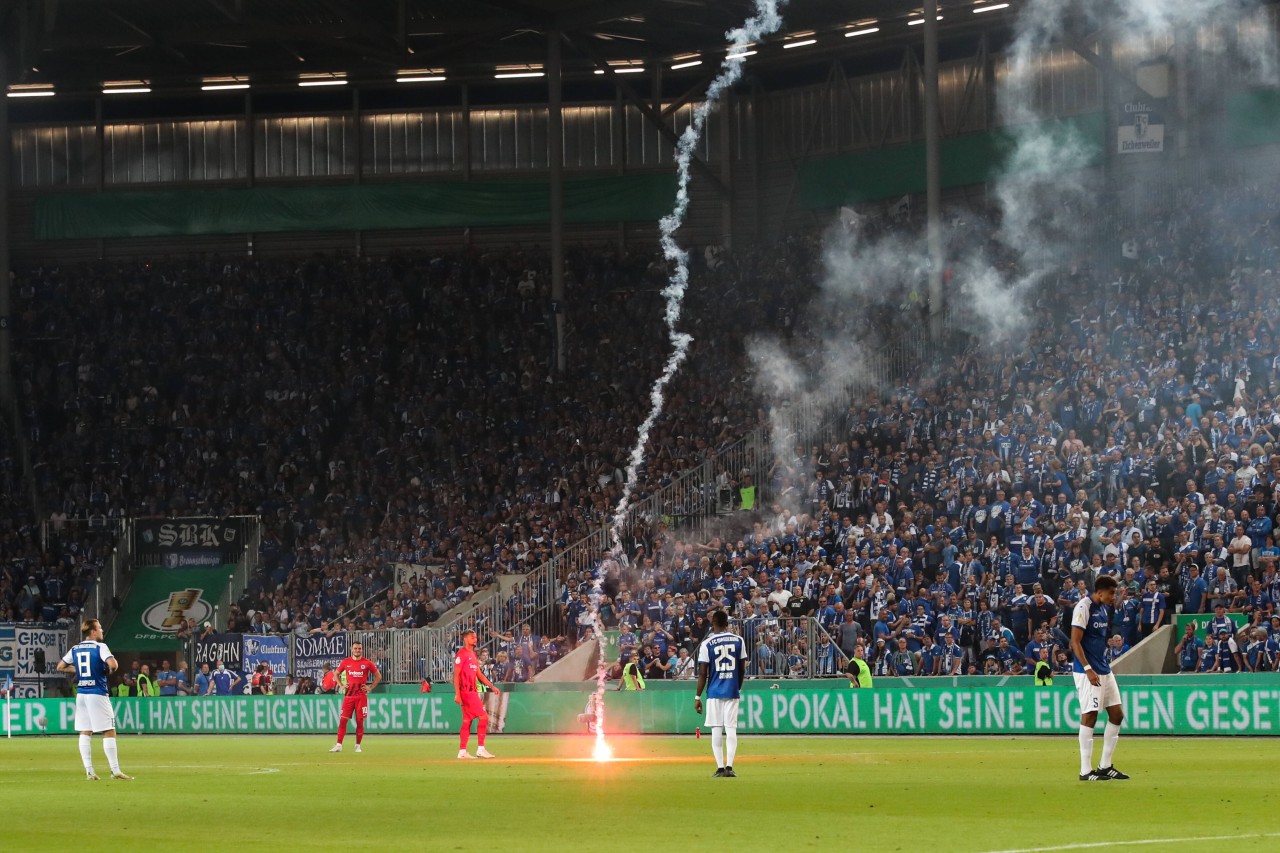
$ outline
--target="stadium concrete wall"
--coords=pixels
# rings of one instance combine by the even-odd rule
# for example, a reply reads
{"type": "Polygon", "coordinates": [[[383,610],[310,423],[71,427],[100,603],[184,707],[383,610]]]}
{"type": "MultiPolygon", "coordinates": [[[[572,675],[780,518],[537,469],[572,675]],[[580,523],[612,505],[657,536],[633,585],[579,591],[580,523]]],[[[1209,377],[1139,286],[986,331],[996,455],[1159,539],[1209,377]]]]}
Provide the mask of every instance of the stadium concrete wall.
{"type": "MultiPolygon", "coordinates": [[[[977,679],[939,684],[943,679],[883,680],[873,690],[851,689],[843,679],[785,683],[749,682],[742,695],[739,729],[748,734],[834,734],[899,735],[922,734],[1075,734],[1078,716],[1075,692],[1069,682],[1039,688],[1027,679],[977,679]]],[[[1280,678],[1275,673],[1224,677],[1135,676],[1121,681],[1129,734],[1273,736],[1280,734],[1280,678]]],[[[237,696],[190,698],[115,698],[118,731],[124,734],[333,734],[339,721],[339,696],[237,696]]],[[[502,696],[487,696],[492,731],[513,734],[563,734],[586,733],[577,719],[590,695],[586,685],[524,685],[502,696]]],[[[693,708],[691,683],[660,684],[641,692],[606,693],[606,731],[621,734],[693,734],[704,720],[693,708]]],[[[371,696],[367,730],[374,733],[422,734],[455,732],[460,726],[460,710],[449,691],[428,693],[377,693],[371,696]]],[[[74,733],[74,699],[17,700],[6,706],[7,724],[15,735],[74,733]]]]}

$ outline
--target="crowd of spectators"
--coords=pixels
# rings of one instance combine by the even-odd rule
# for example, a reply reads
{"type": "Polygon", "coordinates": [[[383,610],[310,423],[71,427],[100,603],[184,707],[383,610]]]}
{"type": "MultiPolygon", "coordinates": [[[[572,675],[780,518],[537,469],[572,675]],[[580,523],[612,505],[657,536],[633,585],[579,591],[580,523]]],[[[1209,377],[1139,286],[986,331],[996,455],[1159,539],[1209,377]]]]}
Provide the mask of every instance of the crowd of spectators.
{"type": "MultiPolygon", "coordinates": [[[[75,620],[81,598],[114,541],[114,520],[125,516],[260,515],[266,520],[258,571],[229,617],[233,630],[312,630],[343,614],[346,627],[421,627],[505,573],[524,573],[601,524],[620,495],[625,459],[666,351],[659,317],[665,266],[652,252],[574,249],[566,265],[567,373],[556,373],[547,257],[536,247],[380,258],[320,257],[287,261],[251,259],[99,264],[19,270],[14,283],[14,364],[24,442],[33,462],[33,484],[22,482],[19,450],[7,439],[1,466],[5,523],[0,535],[0,620],[75,620]],[[407,584],[395,583],[393,563],[427,566],[407,584]],[[43,521],[68,535],[43,541],[43,521]]],[[[638,496],[642,497],[756,425],[758,414],[740,370],[742,345],[732,331],[738,322],[767,322],[779,305],[797,297],[802,281],[747,297],[737,318],[711,309],[712,294],[689,316],[697,342],[653,435],[638,496]]],[[[782,270],[744,264],[743,286],[782,270]]]]}
{"type": "MultiPolygon", "coordinates": [[[[1187,670],[1233,671],[1275,669],[1280,631],[1275,523],[1280,495],[1280,362],[1274,344],[1279,315],[1273,297],[1280,253],[1274,202],[1261,185],[1185,194],[1167,214],[1115,231],[1112,240],[1052,272],[1033,296],[1028,321],[1010,347],[974,340],[948,364],[890,390],[872,390],[850,404],[833,442],[799,447],[769,472],[775,503],[744,534],[697,545],[669,541],[627,573],[619,597],[655,603],[617,620],[643,647],[700,616],[703,595],[732,609],[752,647],[752,674],[785,675],[807,658],[819,674],[832,674],[852,655],[862,656],[878,675],[1030,673],[1040,661],[1058,673],[1069,669],[1069,613],[1100,573],[1122,580],[1110,647],[1116,658],[1179,612],[1205,614],[1206,632],[1185,651],[1187,670]],[[787,616],[815,615],[830,637],[810,653],[804,624],[787,616]]],[[[565,605],[570,622],[582,606],[565,605]]],[[[618,619],[615,600],[603,614],[618,619]]],[[[808,333],[801,315],[795,334],[808,333]]]]}
{"type": "MultiPolygon", "coordinates": [[[[624,461],[667,349],[658,315],[666,267],[649,252],[577,249],[569,254],[565,306],[550,301],[546,256],[536,248],[388,257],[206,260],[19,270],[14,286],[15,362],[23,437],[33,460],[34,491],[53,529],[78,532],[44,541],[9,441],[1,471],[7,520],[0,534],[0,619],[73,618],[119,516],[257,514],[266,520],[259,568],[231,616],[232,629],[267,632],[328,630],[340,614],[347,628],[424,626],[497,579],[538,565],[605,521],[622,488],[624,461]],[[568,320],[568,372],[554,371],[553,326],[559,309],[568,320]],[[428,567],[415,577],[395,579],[395,562],[428,567]]],[[[1268,635],[1254,660],[1266,667],[1277,581],[1274,527],[1280,484],[1280,362],[1275,355],[1276,206],[1261,186],[1187,194],[1179,207],[1117,232],[1042,278],[1024,327],[1011,343],[972,338],[942,366],[851,401],[833,442],[804,447],[754,475],[776,498],[722,540],[690,544],[650,529],[634,537],[624,566],[567,567],[559,576],[559,622],[526,639],[483,625],[514,681],[529,677],[577,641],[585,624],[581,597],[596,572],[609,577],[602,618],[627,636],[650,678],[673,674],[704,626],[707,607],[728,605],[752,643],[752,674],[789,674],[811,656],[825,674],[861,653],[879,674],[1027,671],[1039,658],[1061,667],[1068,611],[1100,571],[1122,576],[1118,653],[1176,612],[1238,611],[1268,635]],[[824,636],[807,635],[799,615],[816,615],[824,636]]],[[[797,237],[773,247],[698,255],[686,316],[696,344],[653,433],[638,495],[648,494],[765,421],[744,358],[744,330],[803,338],[820,255],[816,237],[797,237]]],[[[535,589],[516,589],[507,605],[514,613],[540,606],[535,589]]],[[[742,489],[746,472],[731,471],[726,484],[742,489]]]]}

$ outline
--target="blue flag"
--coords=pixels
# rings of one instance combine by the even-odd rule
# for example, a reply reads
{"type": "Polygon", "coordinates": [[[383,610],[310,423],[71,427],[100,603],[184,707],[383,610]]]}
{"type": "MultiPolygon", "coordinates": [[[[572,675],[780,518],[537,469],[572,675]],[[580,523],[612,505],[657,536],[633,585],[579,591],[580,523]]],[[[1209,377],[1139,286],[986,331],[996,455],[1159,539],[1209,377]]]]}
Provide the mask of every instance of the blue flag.
{"type": "Polygon", "coordinates": [[[7,674],[5,680],[3,691],[7,694],[12,688],[12,676],[7,674]]]}

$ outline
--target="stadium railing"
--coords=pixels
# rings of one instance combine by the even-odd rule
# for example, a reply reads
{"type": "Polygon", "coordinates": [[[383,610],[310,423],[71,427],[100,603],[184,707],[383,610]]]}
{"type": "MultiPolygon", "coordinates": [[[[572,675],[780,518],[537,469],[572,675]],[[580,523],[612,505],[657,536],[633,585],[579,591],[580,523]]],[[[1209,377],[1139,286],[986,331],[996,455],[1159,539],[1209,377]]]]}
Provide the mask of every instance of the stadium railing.
{"type": "MultiPolygon", "coordinates": [[[[111,541],[109,553],[103,553],[97,577],[90,587],[84,589],[84,599],[82,603],[82,619],[98,619],[105,630],[109,630],[117,612],[115,602],[122,600],[127,593],[133,577],[133,519],[99,517],[98,519],[68,519],[58,526],[47,520],[41,526],[41,542],[44,553],[59,556],[66,550],[77,550],[83,560],[89,543],[98,540],[103,543],[111,541]]],[[[72,644],[80,639],[78,621],[71,629],[72,644]]],[[[99,548],[105,552],[108,546],[102,543],[99,548]]]]}
{"type": "MultiPolygon", "coordinates": [[[[731,619],[731,628],[746,640],[749,656],[746,670],[748,678],[818,678],[836,676],[842,672],[847,661],[835,640],[816,618],[810,617],[767,617],[742,620],[731,619]]],[[[346,631],[347,647],[356,642],[362,643],[365,655],[377,664],[387,682],[395,684],[416,683],[423,681],[448,682],[452,675],[452,658],[462,636],[445,637],[429,629],[383,629],[346,631]]],[[[294,638],[285,635],[289,650],[289,672],[294,673],[294,638]]]]}
{"type": "Polygon", "coordinates": [[[746,674],[748,678],[818,678],[835,676],[842,672],[848,659],[840,650],[839,645],[815,617],[779,617],[767,616],[730,620],[731,629],[742,637],[747,646],[748,656],[746,674]],[[829,642],[823,646],[823,637],[829,642]]]}
{"type": "Polygon", "coordinates": [[[238,523],[243,537],[244,546],[228,583],[215,608],[216,617],[220,620],[217,624],[220,629],[224,629],[231,604],[237,602],[247,586],[250,575],[257,565],[261,543],[262,527],[261,519],[257,516],[231,516],[238,523]]]}

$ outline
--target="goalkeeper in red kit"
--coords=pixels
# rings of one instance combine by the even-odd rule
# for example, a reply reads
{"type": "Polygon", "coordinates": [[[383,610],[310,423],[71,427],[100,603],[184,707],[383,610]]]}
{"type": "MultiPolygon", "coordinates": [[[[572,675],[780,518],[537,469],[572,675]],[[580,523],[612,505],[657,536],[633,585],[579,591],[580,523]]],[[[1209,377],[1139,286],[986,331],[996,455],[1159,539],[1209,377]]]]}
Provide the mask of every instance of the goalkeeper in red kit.
{"type": "Polygon", "coordinates": [[[362,643],[356,642],[351,645],[351,655],[341,661],[335,672],[339,685],[345,685],[345,693],[342,705],[337,740],[329,752],[341,752],[349,720],[354,717],[356,722],[356,753],[361,752],[365,721],[368,715],[368,693],[380,683],[381,675],[375,664],[363,656],[362,643]]]}
{"type": "Polygon", "coordinates": [[[498,695],[502,693],[483,673],[474,650],[477,640],[476,631],[467,631],[463,636],[463,645],[456,654],[454,675],[455,703],[462,707],[462,724],[460,732],[460,742],[459,759],[490,758],[494,757],[485,747],[488,717],[477,689],[477,681],[483,683],[498,695]],[[472,720],[477,721],[478,750],[474,756],[467,752],[472,720]]]}

